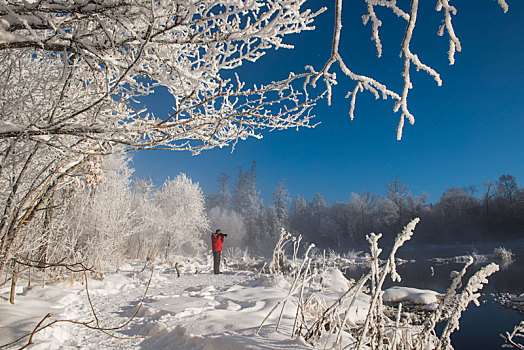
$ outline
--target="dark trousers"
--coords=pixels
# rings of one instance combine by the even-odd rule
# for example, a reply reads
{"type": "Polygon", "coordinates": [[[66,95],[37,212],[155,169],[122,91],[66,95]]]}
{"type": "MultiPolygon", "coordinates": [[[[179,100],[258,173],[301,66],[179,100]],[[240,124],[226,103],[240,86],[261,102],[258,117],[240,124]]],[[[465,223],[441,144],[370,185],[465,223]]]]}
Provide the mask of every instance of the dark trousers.
{"type": "Polygon", "coordinates": [[[219,274],[220,272],[220,263],[221,251],[216,251],[214,252],[213,253],[213,258],[214,270],[214,274],[219,274]]]}

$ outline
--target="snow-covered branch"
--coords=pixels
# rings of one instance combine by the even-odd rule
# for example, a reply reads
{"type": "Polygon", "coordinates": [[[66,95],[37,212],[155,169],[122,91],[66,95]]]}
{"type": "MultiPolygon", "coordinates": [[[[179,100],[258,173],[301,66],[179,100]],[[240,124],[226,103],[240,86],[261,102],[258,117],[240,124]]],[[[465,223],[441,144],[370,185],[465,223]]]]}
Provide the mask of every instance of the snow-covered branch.
{"type": "MultiPolygon", "coordinates": [[[[232,71],[247,61],[256,61],[269,50],[293,47],[284,42],[284,36],[314,29],[313,21],[325,8],[314,11],[305,7],[307,0],[235,0],[215,1],[89,0],[74,2],[63,0],[5,0],[0,2],[0,176],[0,207],[3,213],[0,219],[0,274],[13,252],[26,222],[44,211],[57,188],[64,188],[80,177],[93,178],[85,166],[97,155],[141,149],[187,150],[195,154],[217,147],[235,146],[239,140],[262,137],[262,131],[314,126],[312,109],[319,99],[326,98],[331,103],[334,85],[339,83],[333,65],[355,83],[346,96],[350,98],[349,114],[353,119],[357,94],[368,90],[377,99],[395,99],[394,112],[402,111],[396,137],[401,138],[405,118],[414,123],[408,104],[408,92],[413,86],[410,74],[413,68],[425,71],[440,85],[442,81],[436,71],[422,62],[411,46],[418,14],[418,0],[412,0],[409,12],[391,0],[365,0],[367,12],[363,17],[364,24],[371,23],[372,37],[380,57],[383,51],[379,30],[382,23],[377,6],[390,11],[406,24],[401,48],[403,84],[402,91],[394,91],[372,75],[356,73],[342,57],[342,0],[335,0],[335,14],[331,55],[320,70],[308,65],[304,72],[292,72],[276,81],[249,86],[232,71]],[[149,111],[144,99],[159,91],[169,92],[166,107],[171,106],[172,112],[157,116],[149,111]]],[[[438,0],[437,11],[444,11],[445,22],[438,33],[448,32],[450,39],[450,62],[461,43],[453,30],[452,17],[457,11],[447,0],[438,0]]],[[[507,12],[507,2],[499,0],[500,6],[507,12]]]]}
{"type": "Polygon", "coordinates": [[[149,148],[199,151],[219,146],[225,146],[240,139],[260,136],[256,130],[309,126],[310,110],[317,99],[310,99],[291,85],[292,78],[246,90],[243,82],[222,77],[222,71],[239,67],[245,61],[257,61],[268,49],[292,47],[282,42],[285,35],[313,29],[311,24],[317,13],[301,9],[304,0],[286,2],[261,0],[245,2],[232,1],[217,3],[213,1],[182,3],[167,1],[87,1],[73,5],[66,1],[46,0],[31,4],[20,1],[11,1],[0,6],[0,58],[3,64],[5,98],[13,97],[12,109],[4,106],[2,115],[9,115],[0,131],[0,140],[24,136],[61,148],[71,148],[73,144],[80,151],[110,152],[114,144],[124,145],[130,149],[149,148]],[[173,98],[173,115],[157,117],[135,108],[140,98],[154,93],[159,88],[166,88],[173,98]],[[35,113],[35,104],[43,106],[35,113]],[[33,89],[27,90],[27,85],[34,85],[33,89]]]}
{"type": "Polygon", "coordinates": [[[45,0],[34,2],[12,0],[0,2],[0,154],[2,161],[0,180],[2,217],[0,221],[0,275],[11,256],[27,242],[23,240],[28,222],[36,216],[41,219],[57,188],[76,187],[78,179],[90,173],[84,166],[96,155],[140,149],[188,150],[196,154],[206,149],[227,146],[250,137],[261,138],[260,130],[310,126],[311,108],[319,97],[309,97],[305,89],[293,86],[294,75],[273,83],[247,88],[239,78],[233,80],[226,71],[239,67],[246,61],[255,61],[270,49],[291,47],[283,42],[284,35],[313,29],[311,23],[318,14],[302,7],[305,0],[280,1],[276,0],[232,1],[217,2],[209,0],[195,2],[134,0],[89,0],[73,3],[63,0],[45,0]],[[155,116],[142,106],[143,98],[160,90],[169,92],[173,112],[169,115],[155,116]]]}
{"type": "Polygon", "coordinates": [[[515,348],[520,350],[524,349],[524,344],[522,344],[519,340],[521,339],[514,339],[517,338],[524,338],[524,321],[521,321],[518,325],[514,327],[513,331],[510,333],[508,332],[507,331],[505,335],[501,335],[502,338],[505,339],[506,343],[515,348]]]}

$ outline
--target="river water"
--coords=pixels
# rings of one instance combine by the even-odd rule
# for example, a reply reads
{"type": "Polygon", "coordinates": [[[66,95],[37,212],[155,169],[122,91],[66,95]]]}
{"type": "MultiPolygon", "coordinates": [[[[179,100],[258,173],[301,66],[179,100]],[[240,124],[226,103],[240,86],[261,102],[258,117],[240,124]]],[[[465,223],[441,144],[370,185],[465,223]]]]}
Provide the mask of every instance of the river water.
{"type": "MultiPolygon", "coordinates": [[[[447,259],[434,259],[438,258],[450,258],[474,253],[489,258],[486,262],[473,264],[469,269],[465,280],[480,268],[493,260],[492,254],[495,247],[502,246],[514,252],[514,260],[512,264],[503,267],[489,278],[489,284],[483,288],[479,307],[472,303],[462,315],[460,322],[460,329],[454,332],[452,336],[452,344],[456,350],[476,349],[477,350],[500,349],[505,342],[499,334],[511,331],[520,321],[524,320],[524,313],[503,307],[494,298],[501,293],[519,294],[524,293],[524,240],[504,244],[436,246],[401,247],[397,255],[400,259],[415,260],[396,267],[402,278],[401,283],[392,283],[390,277],[384,287],[386,289],[393,285],[398,285],[423,289],[429,289],[444,293],[451,283],[450,275],[451,271],[460,271],[465,264],[451,261],[447,259]]],[[[357,279],[363,274],[365,267],[346,270],[346,276],[357,279]]],[[[385,254],[380,256],[385,259],[385,254]]]]}

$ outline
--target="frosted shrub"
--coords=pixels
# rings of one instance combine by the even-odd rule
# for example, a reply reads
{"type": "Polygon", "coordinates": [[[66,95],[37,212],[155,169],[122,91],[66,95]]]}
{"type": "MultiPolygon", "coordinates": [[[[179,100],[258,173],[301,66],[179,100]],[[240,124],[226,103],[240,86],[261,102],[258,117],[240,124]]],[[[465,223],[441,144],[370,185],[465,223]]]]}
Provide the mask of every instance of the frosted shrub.
{"type": "Polygon", "coordinates": [[[503,266],[507,266],[513,262],[513,257],[514,255],[512,251],[503,247],[498,247],[493,250],[494,257],[498,260],[500,260],[503,266]]]}
{"type": "Polygon", "coordinates": [[[199,184],[194,182],[184,174],[180,173],[174,180],[168,179],[154,197],[159,208],[157,220],[160,223],[158,231],[158,241],[164,252],[164,257],[166,261],[170,254],[188,254],[193,255],[204,250],[205,244],[203,240],[204,235],[209,229],[209,222],[205,211],[204,196],[199,184]]]}
{"type": "Polygon", "coordinates": [[[450,337],[452,332],[459,329],[459,320],[463,311],[465,311],[470,302],[474,302],[478,306],[480,305],[478,299],[480,296],[479,290],[488,282],[487,277],[499,270],[499,265],[492,263],[483,267],[472,276],[468,281],[461,294],[460,294],[455,298],[449,298],[450,293],[455,293],[456,283],[458,284],[466,269],[471,263],[471,261],[463,268],[463,272],[456,276],[452,283],[452,285],[446,293],[446,297],[444,298],[437,311],[433,316],[440,316],[442,310],[448,306],[451,307],[450,316],[445,327],[445,328],[435,349],[437,350],[444,349],[452,349],[450,337]]]}
{"type": "Polygon", "coordinates": [[[331,249],[329,249],[326,255],[324,252],[322,259],[323,259],[323,266],[335,266],[341,269],[345,269],[351,266],[360,261],[361,261],[361,257],[358,255],[363,252],[358,252],[351,250],[346,253],[342,254],[335,251],[331,249]]]}
{"type": "Polygon", "coordinates": [[[286,256],[285,251],[286,247],[292,243],[294,248],[293,255],[293,261],[291,262],[291,266],[294,266],[297,258],[298,249],[302,238],[300,235],[298,238],[293,236],[288,232],[282,228],[280,232],[279,238],[276,243],[273,251],[272,260],[269,266],[270,273],[275,274],[279,274],[284,272],[286,261],[286,256]]]}
{"type": "Polygon", "coordinates": [[[230,268],[237,270],[241,270],[258,271],[262,268],[263,264],[260,259],[257,259],[249,254],[247,247],[243,249],[238,247],[227,247],[224,251],[224,265],[230,268]]]}
{"type": "Polygon", "coordinates": [[[360,254],[363,252],[359,251],[356,251],[351,249],[345,254],[344,255],[345,258],[349,260],[355,261],[360,259],[360,254]]]}
{"type": "MultiPolygon", "coordinates": [[[[462,279],[474,260],[471,256],[462,270],[457,273],[445,295],[438,301],[436,309],[426,316],[423,324],[417,324],[415,318],[407,317],[400,303],[396,308],[383,304],[383,285],[388,275],[393,281],[400,282],[401,277],[396,270],[395,255],[397,251],[406,241],[411,239],[415,226],[419,222],[418,218],[410,222],[396,238],[393,248],[387,259],[383,260],[379,258],[382,251],[378,244],[382,235],[372,233],[366,237],[371,246],[368,258],[370,265],[370,271],[354,284],[348,285],[348,289],[334,302],[328,303],[310,287],[316,276],[322,276],[323,272],[318,272],[308,269],[310,259],[305,255],[286,298],[277,304],[262,323],[260,328],[278,306],[283,308],[287,300],[294,295],[297,301],[296,317],[292,335],[301,337],[313,345],[321,341],[326,349],[451,349],[450,335],[458,329],[460,317],[471,301],[478,305],[479,291],[487,281],[487,277],[499,269],[498,265],[493,263],[483,267],[472,276],[465,284],[462,279]],[[359,308],[355,304],[365,291],[370,293],[367,311],[362,318],[357,317],[359,308]],[[434,326],[441,322],[446,322],[442,334],[438,336],[434,326]]],[[[284,252],[281,248],[277,252],[284,252]]]]}
{"type": "MultiPolygon", "coordinates": [[[[309,245],[302,257],[300,264],[297,256],[301,241],[301,235],[297,238],[293,236],[282,228],[280,235],[275,247],[272,261],[269,268],[270,272],[278,276],[282,276],[285,259],[285,248],[291,243],[293,243],[293,258],[290,264],[287,265],[291,279],[289,290],[286,296],[273,307],[261,323],[256,332],[258,334],[266,321],[280,306],[281,308],[276,327],[277,331],[280,324],[286,304],[294,295],[298,294],[299,301],[298,304],[303,306],[306,286],[312,282],[316,276],[316,271],[310,267],[312,259],[310,255],[312,250],[316,246],[313,244],[309,245]]],[[[295,333],[296,320],[292,334],[295,333]]],[[[297,310],[297,319],[298,317],[298,308],[297,310]]]]}

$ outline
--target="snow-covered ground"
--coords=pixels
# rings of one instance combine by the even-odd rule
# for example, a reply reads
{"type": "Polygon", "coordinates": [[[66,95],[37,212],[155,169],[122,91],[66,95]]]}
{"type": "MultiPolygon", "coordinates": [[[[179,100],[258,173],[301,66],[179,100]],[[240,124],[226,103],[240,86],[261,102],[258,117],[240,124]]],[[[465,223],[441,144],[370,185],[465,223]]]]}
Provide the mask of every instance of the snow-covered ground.
{"type": "MultiPolygon", "coordinates": [[[[313,346],[301,338],[291,337],[297,312],[297,293],[289,298],[282,313],[282,320],[277,331],[276,326],[282,305],[263,323],[264,319],[276,305],[288,296],[290,289],[290,281],[281,275],[268,275],[241,269],[241,264],[231,264],[224,274],[213,275],[209,263],[180,257],[179,266],[182,273],[178,279],[176,268],[165,264],[157,264],[152,272],[139,264],[128,264],[120,268],[118,273],[106,274],[101,281],[89,277],[87,290],[84,282],[66,280],[39,285],[34,283],[28,288],[23,280],[19,281],[14,305],[9,303],[9,286],[0,287],[0,347],[32,332],[45,315],[52,314],[39,325],[44,329],[34,335],[32,349],[175,349],[179,350],[264,349],[300,349],[323,348],[325,338],[313,346]],[[95,330],[77,323],[83,323],[107,330],[95,330]],[[60,320],[49,327],[44,326],[56,320],[60,320]],[[257,329],[264,324],[257,335],[257,329]]],[[[355,282],[347,280],[339,269],[327,266],[325,271],[307,287],[309,295],[316,295],[309,304],[313,311],[309,314],[315,318],[321,315],[327,307],[339,299],[355,282]],[[319,306],[315,315],[315,303],[319,306]]],[[[442,296],[434,291],[395,286],[384,291],[383,298],[385,302],[419,305],[421,310],[434,310],[442,296]]],[[[348,325],[363,324],[369,308],[370,296],[360,292],[349,310],[347,320],[348,325]]],[[[355,341],[349,333],[343,333],[342,345],[355,341]]],[[[18,349],[28,342],[27,337],[11,348],[18,349]]]]}
{"type": "MultiPolygon", "coordinates": [[[[292,298],[287,305],[280,328],[275,332],[277,313],[271,316],[257,337],[254,333],[272,307],[287,295],[290,283],[284,279],[246,271],[228,271],[220,275],[213,275],[205,265],[189,262],[181,266],[182,274],[179,279],[174,267],[160,265],[155,268],[152,281],[142,306],[131,323],[122,329],[106,332],[118,338],[82,326],[61,321],[35,335],[33,349],[247,349],[311,349],[310,345],[299,339],[291,339],[291,330],[295,316],[296,308],[292,298]]],[[[73,320],[86,322],[94,320],[84,283],[64,281],[45,284],[45,288],[34,284],[28,289],[22,280],[18,285],[14,306],[9,303],[9,288],[5,285],[0,291],[0,346],[32,331],[47,312],[53,315],[42,324],[55,320],[73,320]]],[[[150,270],[139,272],[141,266],[126,265],[116,274],[107,274],[103,280],[88,279],[89,295],[101,327],[106,328],[116,327],[126,322],[135,312],[145,290],[150,276],[150,270]]],[[[322,294],[327,300],[336,300],[347,288],[349,283],[338,270],[332,268],[323,281],[325,288],[322,294]]],[[[367,311],[368,297],[364,294],[359,297],[352,317],[356,319],[364,317],[367,311]]],[[[17,344],[16,349],[27,343],[26,339],[17,344]]]]}

